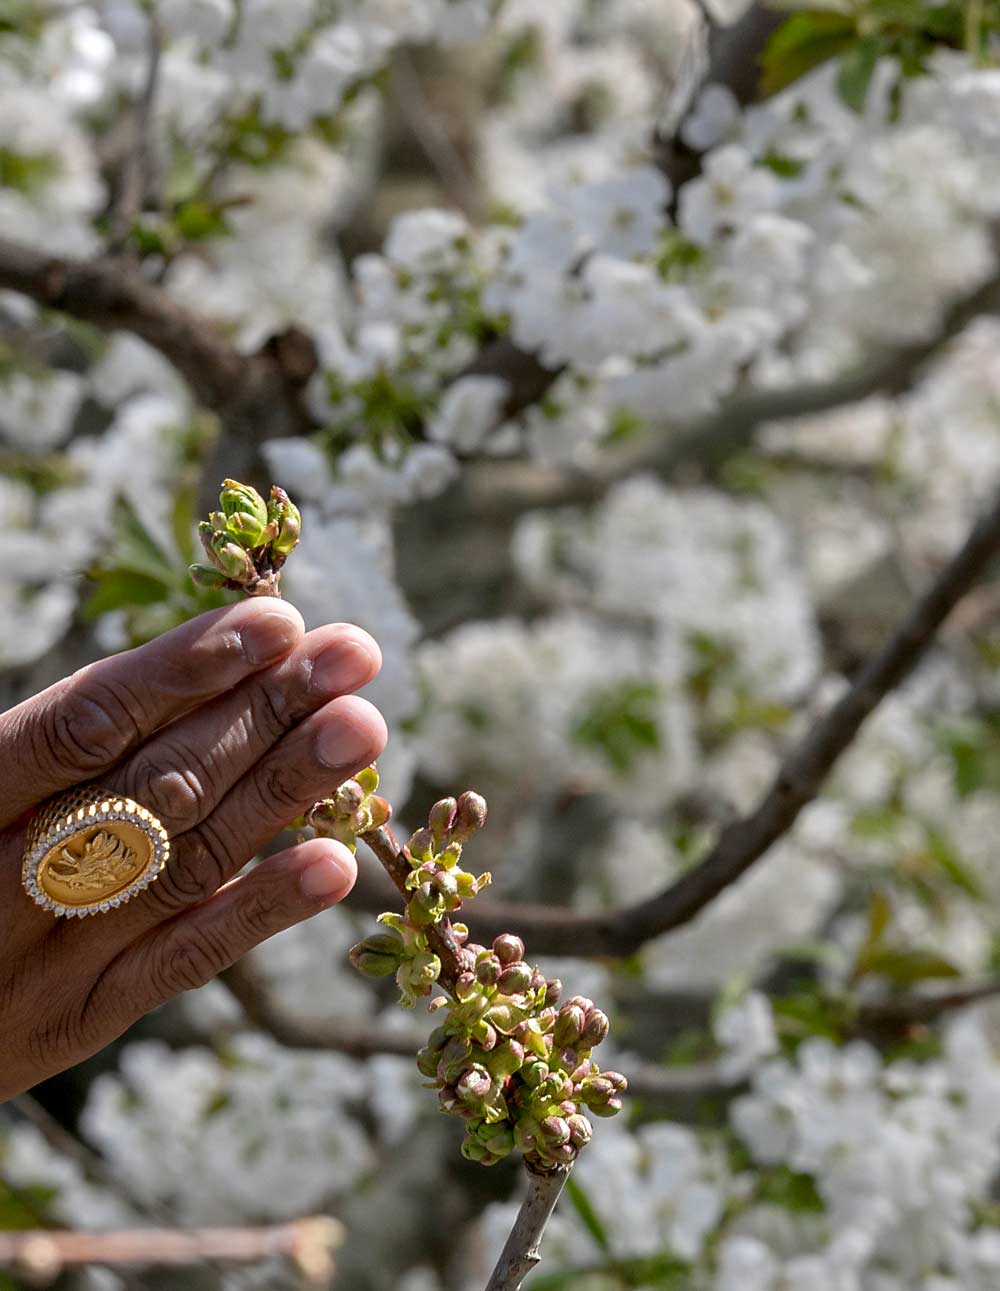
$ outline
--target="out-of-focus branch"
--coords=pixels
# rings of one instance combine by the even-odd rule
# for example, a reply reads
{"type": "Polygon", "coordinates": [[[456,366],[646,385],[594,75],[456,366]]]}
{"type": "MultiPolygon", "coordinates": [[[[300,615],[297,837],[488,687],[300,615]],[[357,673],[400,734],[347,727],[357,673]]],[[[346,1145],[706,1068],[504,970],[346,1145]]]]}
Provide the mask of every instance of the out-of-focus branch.
{"type": "Polygon", "coordinates": [[[333,1023],[325,1025],[305,1024],[287,1015],[275,1001],[248,962],[243,960],[224,972],[219,979],[239,1003],[248,1022],[290,1048],[339,1052],[353,1058],[363,1059],[382,1054],[412,1058],[427,1039],[414,1028],[411,1033],[397,1033],[377,1024],[333,1023]]]}
{"type": "Polygon", "coordinates": [[[786,756],[774,782],[754,812],[724,828],[707,856],[661,893],[648,900],[607,913],[585,915],[568,909],[485,901],[468,918],[477,939],[485,940],[513,928],[539,952],[570,955],[629,955],[647,941],[690,921],[750,868],[792,827],[802,809],[815,798],[830,770],[883,699],[905,679],[929,649],[940,626],[1000,552],[1000,490],[972,528],[964,545],[897,627],[881,650],[863,667],[850,687],[786,756]]]}
{"type": "Polygon", "coordinates": [[[196,1230],[141,1229],[106,1232],[47,1230],[0,1232],[0,1268],[7,1268],[35,1284],[48,1285],[67,1269],[90,1266],[162,1266],[181,1267],[211,1263],[254,1264],[277,1257],[290,1260],[308,1285],[331,1286],[334,1272],[333,1253],[342,1240],[342,1225],[328,1216],[314,1216],[270,1227],[196,1230]]]}
{"type": "Polygon", "coordinates": [[[964,983],[947,990],[921,991],[866,1003],[859,1009],[858,1018],[859,1029],[870,1031],[904,1028],[932,1023],[945,1014],[1000,996],[1000,978],[992,978],[981,981],[964,983]]]}
{"type": "Polygon", "coordinates": [[[210,409],[222,410],[248,387],[257,389],[269,374],[257,360],[240,354],[204,321],[175,302],[166,292],[144,281],[135,268],[107,255],[84,261],[53,257],[31,247],[0,236],[0,287],[25,295],[42,306],[62,311],[106,330],[128,329],[162,353],[187,380],[198,398],[210,409]]]}
{"type": "Polygon", "coordinates": [[[528,1171],[528,1191],[485,1291],[519,1291],[525,1278],[540,1262],[539,1248],[546,1228],[569,1177],[570,1168],[561,1168],[542,1174],[528,1171]]]}
{"type": "Polygon", "coordinates": [[[162,51],[161,33],[155,13],[149,11],[146,16],[148,31],[147,71],[141,94],[133,109],[131,123],[131,137],[121,170],[119,190],[112,215],[109,250],[119,252],[126,242],[137,217],[141,212],[149,184],[151,159],[149,132],[158,83],[162,51]]]}

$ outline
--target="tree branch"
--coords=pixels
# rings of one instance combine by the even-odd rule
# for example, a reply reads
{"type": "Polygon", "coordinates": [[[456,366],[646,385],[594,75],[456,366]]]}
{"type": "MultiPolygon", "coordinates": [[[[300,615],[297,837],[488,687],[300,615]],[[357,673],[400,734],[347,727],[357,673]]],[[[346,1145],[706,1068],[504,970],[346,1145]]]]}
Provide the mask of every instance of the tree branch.
{"type": "Polygon", "coordinates": [[[546,1228],[571,1172],[567,1167],[542,1174],[528,1172],[528,1192],[520,1208],[517,1218],[487,1285],[484,1291],[519,1291],[526,1276],[536,1267],[540,1260],[539,1248],[546,1228]]]}
{"type": "Polygon", "coordinates": [[[110,249],[117,252],[124,247],[146,200],[150,176],[150,151],[149,130],[158,83],[162,52],[161,31],[155,14],[151,10],[146,16],[148,41],[147,72],[140,96],[131,113],[131,137],[121,170],[120,185],[112,216],[110,249]]]}
{"type": "Polygon", "coordinates": [[[861,670],[847,690],[785,758],[773,784],[754,812],[724,828],[706,858],[650,900],[603,914],[583,914],[567,909],[483,900],[468,918],[475,934],[481,941],[513,928],[542,953],[584,956],[626,956],[638,950],[646,941],[687,923],[748,870],[792,827],[802,809],[816,797],[827,775],[882,699],[905,679],[928,650],[943,622],[1000,552],[1000,491],[974,524],[964,545],[898,626],[884,646],[861,670]]]}
{"type": "Polygon", "coordinates": [[[41,1285],[54,1281],[64,1270],[94,1265],[117,1266],[145,1266],[162,1265],[177,1267],[215,1263],[254,1264],[267,1259],[282,1258],[289,1259],[309,1285],[330,1286],[334,1271],[333,1252],[342,1240],[341,1224],[326,1216],[315,1216],[262,1228],[181,1230],[141,1229],[106,1232],[47,1230],[0,1232],[0,1265],[41,1285]]]}
{"type": "Polygon", "coordinates": [[[294,1049],[332,1051],[361,1060],[382,1054],[393,1055],[412,1059],[427,1038],[414,1028],[411,1034],[400,1034],[372,1025],[338,1022],[325,1025],[305,1024],[285,1015],[247,961],[242,960],[224,972],[218,979],[239,1003],[248,1022],[254,1027],[270,1035],[280,1043],[294,1049]]]}

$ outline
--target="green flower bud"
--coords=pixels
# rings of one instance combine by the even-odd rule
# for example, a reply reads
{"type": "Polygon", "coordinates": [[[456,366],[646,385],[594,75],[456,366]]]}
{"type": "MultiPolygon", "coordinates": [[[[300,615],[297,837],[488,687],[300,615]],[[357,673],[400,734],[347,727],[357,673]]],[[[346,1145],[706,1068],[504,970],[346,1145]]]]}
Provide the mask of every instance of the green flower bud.
{"type": "Polygon", "coordinates": [[[236,580],[248,578],[255,573],[253,563],[246,551],[237,543],[228,539],[225,534],[217,534],[212,543],[211,559],[216,568],[229,579],[236,580]]]}
{"type": "Polygon", "coordinates": [[[603,1119],[612,1117],[622,1110],[623,1104],[620,1098],[613,1096],[604,1103],[599,1104],[589,1103],[589,1108],[592,1114],[603,1119]]]}
{"type": "Polygon", "coordinates": [[[456,813],[451,831],[454,841],[464,843],[485,824],[487,816],[487,804],[482,796],[472,791],[467,791],[459,797],[456,807],[456,813]]]}
{"type": "Polygon", "coordinates": [[[528,1087],[534,1089],[538,1089],[551,1074],[547,1063],[541,1060],[537,1060],[528,1063],[522,1068],[521,1078],[528,1087]]]}
{"type": "Polygon", "coordinates": [[[433,883],[445,901],[448,909],[456,908],[454,904],[459,902],[457,881],[453,875],[446,871],[440,871],[434,876],[433,883]]]}
{"type": "Polygon", "coordinates": [[[491,986],[496,984],[500,976],[501,966],[499,959],[494,955],[485,953],[476,961],[475,973],[479,982],[486,986],[491,986]]]}
{"type": "Polygon", "coordinates": [[[485,1145],[490,1153],[499,1159],[506,1157],[515,1149],[513,1130],[507,1125],[489,1126],[489,1136],[485,1141],[485,1145]]]}
{"type": "Polygon", "coordinates": [[[350,961],[355,968],[366,976],[377,978],[389,976],[398,970],[400,964],[399,955],[375,952],[368,949],[363,941],[352,947],[349,953],[350,961]]]}
{"type": "Polygon", "coordinates": [[[439,1053],[428,1046],[425,1046],[418,1050],[416,1057],[416,1064],[420,1073],[430,1079],[436,1079],[439,1060],[439,1053]]]}
{"type": "Polygon", "coordinates": [[[432,858],[434,840],[431,831],[425,827],[416,831],[408,841],[407,848],[412,858],[419,863],[432,858]]]}
{"type": "Polygon", "coordinates": [[[463,973],[456,979],[455,986],[455,995],[460,1001],[464,1002],[472,998],[479,991],[479,986],[474,973],[463,973]]]}
{"type": "Polygon", "coordinates": [[[441,961],[437,955],[429,951],[421,951],[412,958],[411,965],[411,973],[412,979],[429,985],[437,981],[441,970],[441,961]]]}
{"type": "Polygon", "coordinates": [[[553,1042],[559,1049],[574,1046],[578,1044],[583,1033],[587,1016],[583,1009],[572,1003],[567,1003],[560,1008],[556,1020],[553,1035],[553,1042]]]}
{"type": "Polygon", "coordinates": [[[497,987],[500,993],[506,996],[522,995],[530,988],[532,972],[529,966],[521,962],[511,964],[504,969],[497,980],[497,987]]]}
{"type": "Polygon", "coordinates": [[[526,1117],[517,1121],[514,1127],[514,1133],[515,1145],[520,1152],[527,1154],[535,1150],[538,1143],[540,1128],[538,1123],[533,1117],[526,1117]]]}
{"type": "Polygon", "coordinates": [[[522,1046],[511,1040],[505,1040],[494,1047],[490,1053],[486,1066],[495,1080],[501,1081],[519,1071],[524,1061],[524,1050],[522,1046]]]}
{"type": "Polygon", "coordinates": [[[485,1164],[487,1159],[491,1154],[488,1148],[473,1137],[467,1136],[461,1146],[461,1153],[466,1160],[480,1164],[485,1164]]]}
{"type": "Polygon", "coordinates": [[[525,946],[521,939],[511,934],[502,934],[493,941],[493,952],[504,967],[523,961],[525,946]]]}
{"type": "Polygon", "coordinates": [[[238,543],[245,548],[249,549],[262,546],[266,540],[267,535],[264,527],[260,525],[254,516],[245,512],[237,512],[227,517],[226,532],[238,543]]]}
{"type": "Polygon", "coordinates": [[[225,587],[227,580],[225,575],[215,568],[199,564],[193,564],[187,569],[193,582],[200,587],[212,590],[217,590],[225,587]]]}
{"type": "Polygon", "coordinates": [[[588,1048],[596,1047],[606,1039],[609,1033],[610,1025],[609,1019],[604,1012],[594,1007],[587,1013],[585,1022],[580,1039],[582,1046],[588,1048]]]}
{"type": "Polygon", "coordinates": [[[473,1027],[472,1036],[476,1043],[484,1052],[488,1053],[493,1050],[498,1041],[498,1033],[495,1028],[481,1018],[473,1027]]]}
{"type": "Polygon", "coordinates": [[[290,500],[286,492],[277,486],[272,486],[270,501],[267,508],[269,523],[275,526],[275,535],[272,540],[272,548],[279,555],[287,556],[292,552],[298,543],[301,531],[301,516],[299,510],[290,500]]]}
{"type": "Polygon", "coordinates": [[[457,810],[457,801],[453,798],[445,798],[436,802],[431,809],[428,816],[428,824],[436,842],[440,844],[445,840],[451,829],[457,810]]]}
{"type": "Polygon", "coordinates": [[[227,478],[223,483],[220,499],[220,506],[223,514],[227,519],[239,513],[243,513],[249,516],[263,529],[268,523],[268,510],[267,505],[259,493],[252,487],[227,478]]]}
{"type": "Polygon", "coordinates": [[[446,913],[444,899],[428,881],[420,884],[407,907],[407,912],[411,920],[419,926],[427,926],[438,921],[446,913]]]}

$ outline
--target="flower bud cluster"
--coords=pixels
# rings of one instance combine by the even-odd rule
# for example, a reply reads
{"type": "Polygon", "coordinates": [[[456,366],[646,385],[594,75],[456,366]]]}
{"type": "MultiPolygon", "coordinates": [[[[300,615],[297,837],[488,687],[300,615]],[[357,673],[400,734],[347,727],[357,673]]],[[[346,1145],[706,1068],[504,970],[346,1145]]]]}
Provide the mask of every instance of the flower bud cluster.
{"type": "Polygon", "coordinates": [[[349,847],[352,852],[356,851],[356,839],[358,835],[386,824],[391,819],[392,809],[388,802],[374,793],[380,781],[377,769],[373,764],[360,772],[356,777],[341,784],[331,796],[315,803],[300,823],[310,825],[318,835],[335,839],[349,847]]]}
{"type": "Polygon", "coordinates": [[[199,535],[209,564],[190,566],[191,578],[201,587],[250,591],[276,589],[275,576],[299,541],[301,522],[299,511],[281,488],[273,485],[267,502],[253,487],[226,479],[220,497],[220,510],[210,514],[209,519],[199,524],[199,535]]]}
{"type": "MultiPolygon", "coordinates": [[[[430,945],[427,932],[490,882],[489,874],[473,875],[460,868],[463,844],[482,826],[486,817],[486,802],[477,794],[469,791],[459,799],[443,799],[432,808],[427,827],[415,831],[401,854],[409,868],[404,887],[409,896],[404,916],[387,912],[378,919],[389,931],[374,935],[352,948],[351,960],[359,970],[373,976],[387,976],[394,971],[404,1007],[412,1007],[419,997],[428,996],[441,975],[441,960],[430,945]]],[[[469,933],[458,923],[450,928],[459,944],[469,933]]]]}
{"type": "Polygon", "coordinates": [[[428,941],[427,930],[443,922],[490,880],[488,874],[475,878],[459,867],[463,843],[485,822],[486,804],[479,795],[468,793],[457,799],[441,799],[431,810],[426,827],[415,832],[403,853],[410,866],[405,888],[412,893],[404,915],[380,916],[389,931],[370,937],[351,950],[352,961],[364,972],[380,977],[395,972],[406,1005],[429,993],[436,982],[447,991],[430,1005],[446,1014],[417,1056],[417,1067],[438,1093],[441,1109],[466,1121],[463,1156],[489,1166],[519,1149],[532,1169],[543,1171],[570,1166],[593,1134],[590,1116],[609,1117],[621,1109],[626,1080],[620,1073],[600,1071],[592,1052],[608,1036],[609,1019],[591,1000],[577,995],[560,1004],[561,982],[546,978],[526,961],[524,943],[514,934],[502,934],[488,947],[470,942],[466,925],[448,923],[458,950],[455,980],[441,980],[441,962],[428,941]]]}

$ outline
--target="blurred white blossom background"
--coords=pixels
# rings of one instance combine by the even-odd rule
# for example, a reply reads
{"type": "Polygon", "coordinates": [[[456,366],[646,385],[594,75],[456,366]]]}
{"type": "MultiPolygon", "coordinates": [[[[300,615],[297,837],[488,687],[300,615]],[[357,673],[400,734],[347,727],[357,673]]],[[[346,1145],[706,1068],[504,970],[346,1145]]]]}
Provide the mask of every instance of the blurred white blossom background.
{"type": "MultiPolygon", "coordinates": [[[[224,473],[279,481],[303,507],[303,538],[283,585],[310,625],[351,619],[377,636],[385,664],[370,692],[392,731],[380,772],[398,816],[416,824],[435,797],[473,785],[489,799],[492,823],[475,847],[502,897],[595,913],[644,900],[693,867],[724,826],[753,809],[794,739],[809,729],[956,549],[1000,474],[1000,99],[1000,7],[990,0],[821,0],[799,8],[685,0],[0,0],[0,498],[7,555],[0,584],[0,691],[6,706],[88,659],[150,637],[210,604],[185,578],[199,507],[224,473]],[[247,359],[305,343],[307,360],[275,402],[244,407],[233,389],[214,397],[141,322],[121,328],[12,287],[12,250],[107,263],[111,256],[247,359]]],[[[642,1074],[628,1114],[597,1127],[550,1231],[535,1290],[996,1291],[1000,1286],[1000,1014],[989,989],[1000,969],[1000,597],[990,581],[967,598],[910,680],[886,699],[817,797],[756,867],[690,922],[623,959],[544,959],[571,987],[608,1001],[616,1066],[642,1074]],[[979,1002],[901,1027],[864,1027],[866,1006],[971,985],[979,1002]]],[[[149,1020],[120,1046],[38,1096],[85,1152],[69,1156],[14,1108],[0,1112],[0,1227],[37,1219],[79,1227],[261,1223],[329,1209],[348,1226],[338,1288],[473,1291],[483,1286],[518,1205],[514,1171],[470,1167],[408,1058],[297,1048],[251,1025],[216,982],[149,1020]]],[[[302,1033],[410,1037],[418,1025],[348,967],[346,949],[371,922],[363,899],[283,934],[251,957],[274,1007],[302,1033]]],[[[292,1285],[287,1268],[190,1274],[192,1288],[292,1285]]],[[[82,1285],[126,1285],[96,1272],[82,1285]]]]}

